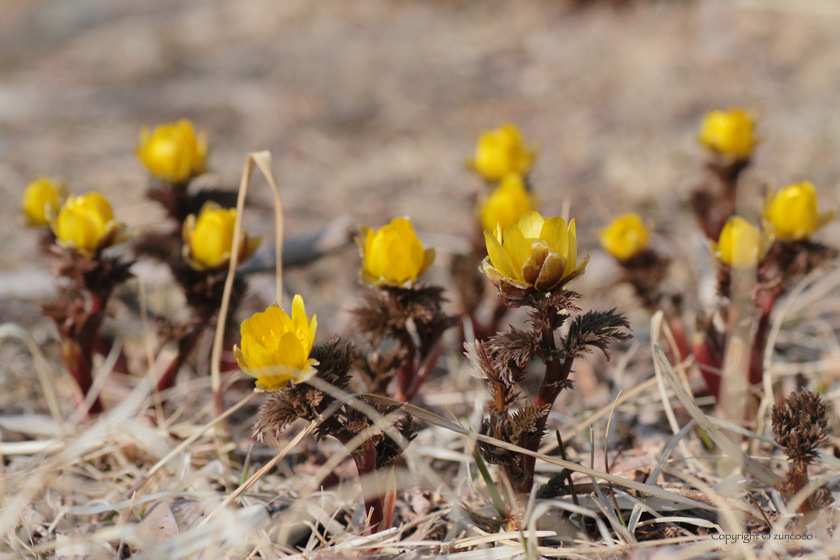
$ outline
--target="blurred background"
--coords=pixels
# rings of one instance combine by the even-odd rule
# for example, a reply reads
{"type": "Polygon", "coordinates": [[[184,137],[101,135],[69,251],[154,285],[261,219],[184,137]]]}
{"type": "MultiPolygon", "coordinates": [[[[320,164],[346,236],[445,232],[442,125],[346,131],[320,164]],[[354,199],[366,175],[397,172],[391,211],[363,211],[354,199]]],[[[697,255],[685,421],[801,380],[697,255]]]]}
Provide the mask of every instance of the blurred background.
{"type": "MultiPolygon", "coordinates": [[[[210,135],[212,172],[200,184],[235,189],[248,151],[270,149],[284,194],[287,236],[306,233],[346,213],[356,222],[379,226],[397,215],[409,215],[427,242],[438,245],[440,255],[430,278],[445,281],[447,251],[456,250],[475,228],[474,201],[484,185],[464,167],[480,132],[510,120],[541,150],[531,178],[546,213],[557,215],[568,199],[584,250],[594,255],[582,285],[599,288],[610,282],[610,260],[598,256],[596,234],[609,217],[632,209],[641,211],[664,237],[678,244],[682,226],[693,229],[692,218],[681,210],[705,158],[695,139],[703,113],[710,108],[744,107],[758,114],[761,141],[753,167],[770,186],[808,178],[835,208],[838,201],[840,114],[840,2],[811,0],[527,1],[385,0],[209,0],[201,2],[178,0],[0,0],[0,263],[0,310],[3,320],[37,318],[46,264],[35,253],[37,235],[22,228],[18,210],[23,187],[40,174],[62,178],[75,194],[97,189],[112,199],[117,217],[136,229],[158,223],[164,214],[144,197],[148,178],[133,154],[140,127],[187,117],[210,135]]],[[[311,304],[328,323],[350,305],[346,290],[356,290],[358,255],[350,249],[288,275],[289,288],[306,295],[318,289],[319,299],[311,304]]],[[[252,188],[246,228],[270,236],[273,228],[270,192],[259,178],[252,188]]],[[[837,236],[836,224],[823,235],[837,236]]]]}

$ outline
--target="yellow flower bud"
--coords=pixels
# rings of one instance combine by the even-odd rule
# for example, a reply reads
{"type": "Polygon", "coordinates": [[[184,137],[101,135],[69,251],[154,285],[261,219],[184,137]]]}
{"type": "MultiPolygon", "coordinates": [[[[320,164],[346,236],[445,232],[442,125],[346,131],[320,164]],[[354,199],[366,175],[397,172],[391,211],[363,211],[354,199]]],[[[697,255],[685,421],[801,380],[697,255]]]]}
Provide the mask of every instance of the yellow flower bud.
{"type": "Polygon", "coordinates": [[[820,228],[833,218],[834,214],[833,210],[822,213],[819,212],[819,199],[813,185],[806,181],[801,183],[789,185],[778,193],[768,192],[768,197],[763,212],[765,223],[770,226],[776,237],[783,241],[790,242],[803,240],[809,238],[820,228]]]}
{"type": "Polygon", "coordinates": [[[488,181],[496,181],[500,180],[509,173],[527,174],[536,156],[536,150],[527,148],[517,127],[511,124],[505,124],[493,131],[486,131],[481,134],[476,148],[475,159],[468,164],[483,178],[488,181]]]}
{"type": "Polygon", "coordinates": [[[412,224],[407,218],[394,218],[389,224],[376,231],[366,226],[360,226],[360,235],[356,239],[361,251],[362,263],[360,278],[363,283],[370,283],[380,286],[410,288],[416,281],[433,263],[435,256],[434,248],[425,249],[416,234],[412,224]]]}
{"type": "Polygon", "coordinates": [[[486,229],[484,233],[488,254],[482,263],[482,270],[499,290],[501,295],[509,299],[523,299],[533,292],[549,292],[582,275],[589,260],[587,255],[579,265],[577,259],[576,228],[574,219],[567,225],[563,218],[553,217],[546,220],[537,212],[526,212],[516,225],[510,225],[502,229],[498,227],[492,232],[486,229]]]}
{"type": "Polygon", "coordinates": [[[608,227],[600,232],[599,237],[602,248],[619,261],[627,261],[643,252],[647,247],[651,236],[637,213],[628,213],[613,220],[608,227]]]}
{"type": "Polygon", "coordinates": [[[136,151],[138,157],[151,175],[159,179],[173,183],[182,183],[204,172],[207,152],[207,143],[206,134],[202,132],[197,137],[192,124],[189,120],[183,119],[175,123],[169,123],[158,126],[151,131],[146,127],[142,127],[140,135],[140,143],[136,151]]]}
{"type": "Polygon", "coordinates": [[[721,232],[718,243],[712,242],[712,249],[717,259],[721,262],[736,268],[742,269],[756,267],[763,254],[764,245],[761,232],[758,228],[739,216],[733,216],[727,222],[721,232]]]}
{"type": "Polygon", "coordinates": [[[277,391],[285,387],[289,381],[300,383],[312,378],[318,371],[314,368],[319,362],[309,358],[313,347],[317,325],[317,320],[315,315],[308,321],[303,300],[300,295],[296,295],[293,300],[291,317],[280,308],[277,304],[273,304],[263,312],[258,312],[241,324],[241,348],[234,345],[234,353],[238,364],[243,371],[257,379],[256,385],[258,391],[277,391]]]}
{"type": "MultiPolygon", "coordinates": [[[[233,245],[236,215],[236,208],[224,209],[214,202],[208,201],[202,207],[197,219],[195,215],[189,215],[183,224],[182,237],[184,242],[183,249],[183,255],[186,261],[197,270],[214,269],[221,269],[229,266],[233,245]]],[[[241,231],[238,263],[244,262],[253,255],[260,243],[260,238],[252,238],[241,231]]]]}
{"type": "Polygon", "coordinates": [[[55,216],[66,197],[66,189],[63,184],[41,176],[26,187],[23,198],[22,206],[27,227],[38,227],[48,225],[51,217],[55,216]]]}
{"type": "Polygon", "coordinates": [[[77,197],[70,196],[65,202],[55,219],[50,224],[59,244],[65,247],[75,250],[89,258],[94,256],[101,250],[118,242],[124,225],[115,220],[111,206],[107,199],[97,192],[91,192],[77,197]]]}
{"type": "Polygon", "coordinates": [[[517,223],[523,214],[534,209],[537,203],[535,198],[526,189],[522,176],[517,173],[512,173],[505,176],[500,183],[480,205],[480,219],[483,229],[493,230],[498,224],[501,228],[517,223]]]}
{"type": "Polygon", "coordinates": [[[756,143],[754,136],[754,126],[753,119],[746,111],[739,109],[732,109],[728,111],[711,111],[706,114],[702,123],[699,140],[702,145],[711,151],[738,161],[748,159],[756,143]]]}

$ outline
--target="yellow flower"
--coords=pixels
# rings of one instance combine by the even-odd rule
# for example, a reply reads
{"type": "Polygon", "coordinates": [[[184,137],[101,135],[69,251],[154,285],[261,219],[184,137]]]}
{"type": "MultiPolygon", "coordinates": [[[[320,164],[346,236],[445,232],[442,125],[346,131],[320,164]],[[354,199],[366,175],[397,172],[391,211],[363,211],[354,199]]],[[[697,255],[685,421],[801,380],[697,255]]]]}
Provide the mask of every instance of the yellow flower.
{"type": "Polygon", "coordinates": [[[744,160],[749,157],[756,143],[754,136],[754,126],[753,119],[746,111],[739,109],[732,109],[728,111],[711,111],[706,114],[703,120],[699,140],[701,144],[711,151],[726,156],[735,160],[744,160]]]}
{"type": "Polygon", "coordinates": [[[416,234],[412,224],[407,218],[394,218],[389,224],[376,231],[366,226],[360,226],[360,235],[356,239],[361,251],[362,265],[360,277],[363,283],[367,282],[380,286],[387,286],[409,288],[416,282],[417,278],[425,272],[436,258],[434,248],[425,249],[416,234]]]}
{"type": "Polygon", "coordinates": [[[768,192],[768,198],[763,210],[763,217],[766,224],[770,225],[774,235],[783,241],[790,242],[803,240],[808,238],[834,217],[834,210],[819,213],[819,199],[813,185],[807,181],[801,183],[790,185],[774,195],[772,191],[768,192]]]}
{"type": "Polygon", "coordinates": [[[48,225],[50,218],[57,213],[66,196],[66,189],[63,184],[41,176],[26,187],[23,198],[22,206],[27,227],[38,227],[48,225]]]}
{"type": "Polygon", "coordinates": [[[754,268],[762,257],[765,244],[760,229],[739,216],[733,216],[727,222],[722,230],[717,243],[712,242],[712,250],[719,261],[735,268],[754,268]]]}
{"type": "Polygon", "coordinates": [[[582,275],[589,260],[587,255],[578,266],[577,259],[576,229],[574,219],[568,224],[560,217],[545,219],[537,212],[526,212],[516,225],[510,225],[502,229],[497,227],[493,233],[486,229],[484,233],[488,254],[480,267],[504,297],[510,299],[523,299],[534,291],[549,292],[582,275]]]}
{"type": "Polygon", "coordinates": [[[206,134],[202,132],[197,137],[192,124],[189,120],[183,119],[175,123],[169,123],[158,126],[152,131],[145,127],[141,128],[140,137],[140,143],[136,151],[138,157],[145,166],[151,175],[165,181],[176,183],[182,183],[202,173],[205,169],[205,160],[207,153],[207,143],[206,134]]]}
{"type": "Polygon", "coordinates": [[[124,226],[115,220],[111,206],[107,199],[97,192],[91,192],[77,197],[70,196],[65,202],[55,219],[51,221],[51,227],[59,243],[63,246],[73,249],[90,258],[101,250],[118,242],[124,226]]]}
{"type": "Polygon", "coordinates": [[[620,261],[627,261],[640,254],[647,248],[650,238],[649,232],[643,223],[639,215],[635,213],[628,213],[615,219],[603,230],[598,234],[601,244],[605,251],[620,261]]]}
{"type": "MultiPolygon", "coordinates": [[[[189,215],[184,222],[182,232],[183,244],[183,255],[186,261],[197,270],[226,268],[229,264],[233,245],[236,214],[236,208],[224,209],[214,202],[208,201],[202,207],[197,219],[194,214],[189,215]]],[[[257,249],[261,241],[259,237],[253,239],[241,231],[240,236],[239,263],[245,262],[257,249]]]]}
{"type": "Polygon", "coordinates": [[[522,176],[517,173],[510,173],[505,176],[500,183],[480,205],[480,219],[483,229],[493,230],[498,224],[501,228],[517,223],[524,213],[534,209],[537,203],[535,198],[526,189],[522,176]]]}
{"type": "Polygon", "coordinates": [[[468,164],[482,177],[488,181],[497,181],[510,173],[526,174],[530,168],[536,156],[536,150],[526,148],[519,129],[511,124],[505,124],[495,130],[482,132],[476,148],[475,159],[468,164]]]}
{"type": "Polygon", "coordinates": [[[258,391],[277,391],[285,387],[289,381],[300,383],[312,378],[318,371],[314,368],[319,362],[309,358],[313,346],[317,325],[317,316],[313,315],[311,321],[307,319],[303,298],[297,294],[293,300],[291,317],[276,304],[269,306],[265,312],[258,312],[241,324],[241,348],[234,346],[234,353],[238,364],[243,371],[257,379],[256,385],[258,391]]]}

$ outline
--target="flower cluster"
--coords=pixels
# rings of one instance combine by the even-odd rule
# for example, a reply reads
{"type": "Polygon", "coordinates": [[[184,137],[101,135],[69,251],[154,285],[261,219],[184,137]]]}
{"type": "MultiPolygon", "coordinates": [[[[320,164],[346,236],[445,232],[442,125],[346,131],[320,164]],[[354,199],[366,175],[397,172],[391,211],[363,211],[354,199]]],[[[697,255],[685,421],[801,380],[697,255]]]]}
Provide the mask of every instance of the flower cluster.
{"type": "MultiPolygon", "coordinates": [[[[712,152],[714,158],[706,164],[708,173],[704,181],[691,194],[691,204],[700,225],[710,242],[712,252],[720,264],[718,275],[718,291],[721,296],[720,313],[726,317],[731,274],[733,270],[755,273],[757,283],[753,296],[759,317],[751,350],[748,381],[755,386],[763,379],[763,355],[770,323],[769,318],[776,301],[799,277],[836,256],[836,251],[811,240],[812,236],[835,215],[833,211],[820,211],[819,197],[814,186],[806,181],[788,186],[778,192],[768,191],[766,200],[760,209],[761,225],[755,225],[735,212],[738,187],[743,173],[750,163],[750,157],[756,145],[754,120],[746,111],[735,109],[728,111],[711,111],[704,118],[699,139],[702,145],[712,152]]],[[[722,349],[726,342],[726,332],[719,332],[710,317],[697,337],[694,346],[695,357],[712,393],[716,396],[720,389],[720,379],[713,372],[721,369],[723,364],[722,349]]]]}

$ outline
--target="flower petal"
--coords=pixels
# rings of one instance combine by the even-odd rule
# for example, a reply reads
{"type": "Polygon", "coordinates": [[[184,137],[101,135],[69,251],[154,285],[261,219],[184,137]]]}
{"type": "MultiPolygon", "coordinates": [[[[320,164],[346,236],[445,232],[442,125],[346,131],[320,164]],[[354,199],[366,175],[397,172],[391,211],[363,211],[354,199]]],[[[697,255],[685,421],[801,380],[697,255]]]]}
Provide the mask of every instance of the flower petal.
{"type": "Polygon", "coordinates": [[[424,251],[424,258],[423,263],[417,275],[418,276],[424,274],[433,263],[436,256],[436,252],[434,248],[429,248],[424,251]]]}
{"type": "Polygon", "coordinates": [[[530,243],[517,226],[507,226],[504,231],[504,242],[503,247],[510,260],[515,275],[513,277],[519,280],[523,280],[522,272],[522,268],[530,256],[530,243]]]}
{"type": "Polygon", "coordinates": [[[518,222],[518,228],[524,236],[526,238],[535,239],[539,239],[541,230],[545,221],[543,217],[536,211],[532,211],[524,213],[518,222]]]}
{"type": "Polygon", "coordinates": [[[549,253],[545,261],[538,277],[534,285],[536,289],[541,292],[550,291],[562,283],[565,268],[567,265],[567,260],[565,256],[554,253],[549,253]]]}
{"type": "Polygon", "coordinates": [[[555,253],[559,255],[568,256],[569,244],[569,229],[564,219],[560,217],[552,217],[545,221],[539,234],[539,238],[547,242],[551,252],[555,253]]]}
{"type": "Polygon", "coordinates": [[[563,282],[565,283],[570,282],[575,279],[584,274],[586,266],[589,261],[589,255],[586,255],[579,265],[572,272],[565,276],[563,282]]]}
{"type": "Polygon", "coordinates": [[[485,231],[484,234],[489,258],[494,268],[505,277],[512,278],[516,276],[509,258],[498,239],[488,231],[485,231]]]}
{"type": "Polygon", "coordinates": [[[548,243],[542,239],[533,243],[531,247],[531,255],[522,268],[523,276],[525,281],[531,284],[535,283],[539,275],[545,261],[550,251],[548,243]]]}
{"type": "Polygon", "coordinates": [[[569,274],[577,267],[577,252],[576,229],[575,219],[573,219],[569,222],[568,229],[568,246],[567,261],[564,276],[569,274]]]}

